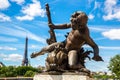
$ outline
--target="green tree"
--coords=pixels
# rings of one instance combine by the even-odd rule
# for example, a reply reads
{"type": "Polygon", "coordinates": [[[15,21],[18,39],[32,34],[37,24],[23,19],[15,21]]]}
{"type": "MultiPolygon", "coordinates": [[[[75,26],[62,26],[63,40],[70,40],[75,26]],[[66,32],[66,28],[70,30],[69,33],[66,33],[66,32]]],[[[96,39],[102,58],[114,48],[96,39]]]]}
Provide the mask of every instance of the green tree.
{"type": "Polygon", "coordinates": [[[0,68],[0,75],[1,73],[0,77],[13,77],[17,76],[16,71],[14,66],[12,66],[4,67],[6,66],[0,68]]]}
{"type": "Polygon", "coordinates": [[[26,72],[24,76],[25,77],[33,77],[35,74],[36,73],[30,70],[26,72]]]}
{"type": "Polygon", "coordinates": [[[111,72],[112,70],[112,73],[114,73],[116,77],[120,77],[120,54],[117,55],[110,59],[109,66],[108,67],[111,72]]]}
{"type": "Polygon", "coordinates": [[[16,67],[14,66],[7,66],[9,67],[5,67],[7,68],[7,72],[5,73],[6,75],[6,77],[12,77],[10,76],[15,77],[17,76],[16,71],[16,67]]]}
{"type": "Polygon", "coordinates": [[[4,66],[4,67],[0,67],[0,77],[16,77],[16,76],[24,76],[24,75],[28,77],[28,76],[30,77],[33,76],[36,71],[38,73],[42,71],[38,69],[31,66],[18,66],[18,67],[15,67],[15,66],[4,66]],[[26,75],[25,74],[26,74],[26,75]]]}
{"type": "Polygon", "coordinates": [[[17,74],[20,76],[24,76],[26,72],[30,70],[34,72],[38,72],[38,69],[34,68],[30,66],[18,66],[16,69],[17,74]]]}

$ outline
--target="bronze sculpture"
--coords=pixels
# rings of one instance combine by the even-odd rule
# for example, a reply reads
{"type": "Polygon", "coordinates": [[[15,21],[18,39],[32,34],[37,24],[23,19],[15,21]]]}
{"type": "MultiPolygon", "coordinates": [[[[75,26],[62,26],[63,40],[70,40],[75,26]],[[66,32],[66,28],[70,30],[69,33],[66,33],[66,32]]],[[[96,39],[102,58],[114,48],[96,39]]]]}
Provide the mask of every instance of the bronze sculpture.
{"type": "Polygon", "coordinates": [[[43,48],[41,51],[37,52],[31,54],[31,58],[33,58],[39,55],[42,55],[48,52],[48,56],[46,60],[46,63],[47,71],[56,70],[71,70],[84,71],[88,72],[90,71],[86,69],[84,63],[85,58],[88,57],[90,60],[90,57],[88,56],[90,53],[94,53],[94,55],[92,59],[96,61],[103,61],[103,60],[99,55],[99,49],[97,45],[90,36],[89,34],[89,30],[87,26],[88,17],[87,16],[84,12],[76,12],[72,15],[70,21],[72,22],[68,24],[54,25],[51,20],[49,8],[48,3],[46,6],[46,10],[48,18],[48,24],[50,28],[50,32],[51,38],[49,39],[47,39],[48,46],[43,48]],[[62,42],[56,42],[56,38],[54,33],[54,29],[66,29],[68,28],[72,28],[72,29],[68,34],[66,37],[66,40],[62,42]],[[85,50],[81,47],[85,44],[87,44],[93,48],[93,52],[91,51],[83,51],[85,50]]]}

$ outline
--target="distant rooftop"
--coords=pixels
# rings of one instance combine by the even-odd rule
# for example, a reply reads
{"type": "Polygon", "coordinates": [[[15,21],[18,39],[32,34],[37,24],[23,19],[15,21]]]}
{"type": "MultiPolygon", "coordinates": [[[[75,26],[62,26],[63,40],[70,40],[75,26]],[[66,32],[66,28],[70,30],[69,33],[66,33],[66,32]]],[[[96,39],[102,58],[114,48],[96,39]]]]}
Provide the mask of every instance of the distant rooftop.
{"type": "Polygon", "coordinates": [[[5,66],[1,61],[0,63],[0,67],[1,67],[5,66]]]}

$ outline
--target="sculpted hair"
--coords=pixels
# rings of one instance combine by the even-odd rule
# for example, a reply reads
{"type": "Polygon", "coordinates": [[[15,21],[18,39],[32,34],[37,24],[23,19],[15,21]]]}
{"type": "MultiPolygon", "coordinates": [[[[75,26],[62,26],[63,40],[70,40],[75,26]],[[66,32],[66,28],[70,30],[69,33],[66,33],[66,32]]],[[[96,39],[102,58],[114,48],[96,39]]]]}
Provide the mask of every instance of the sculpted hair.
{"type": "Polygon", "coordinates": [[[78,12],[73,13],[70,19],[71,21],[73,21],[71,20],[76,21],[81,18],[81,19],[85,19],[87,23],[88,19],[88,16],[86,15],[87,14],[81,11],[76,11],[78,12]]]}

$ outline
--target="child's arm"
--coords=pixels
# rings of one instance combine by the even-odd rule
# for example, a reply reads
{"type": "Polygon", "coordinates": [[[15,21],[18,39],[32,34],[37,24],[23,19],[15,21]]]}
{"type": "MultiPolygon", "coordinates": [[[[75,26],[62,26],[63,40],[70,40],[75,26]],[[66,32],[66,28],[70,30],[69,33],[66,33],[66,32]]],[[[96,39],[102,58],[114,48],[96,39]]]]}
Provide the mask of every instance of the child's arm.
{"type": "Polygon", "coordinates": [[[71,24],[60,24],[60,25],[48,24],[52,29],[64,29],[71,28],[71,24]]]}

